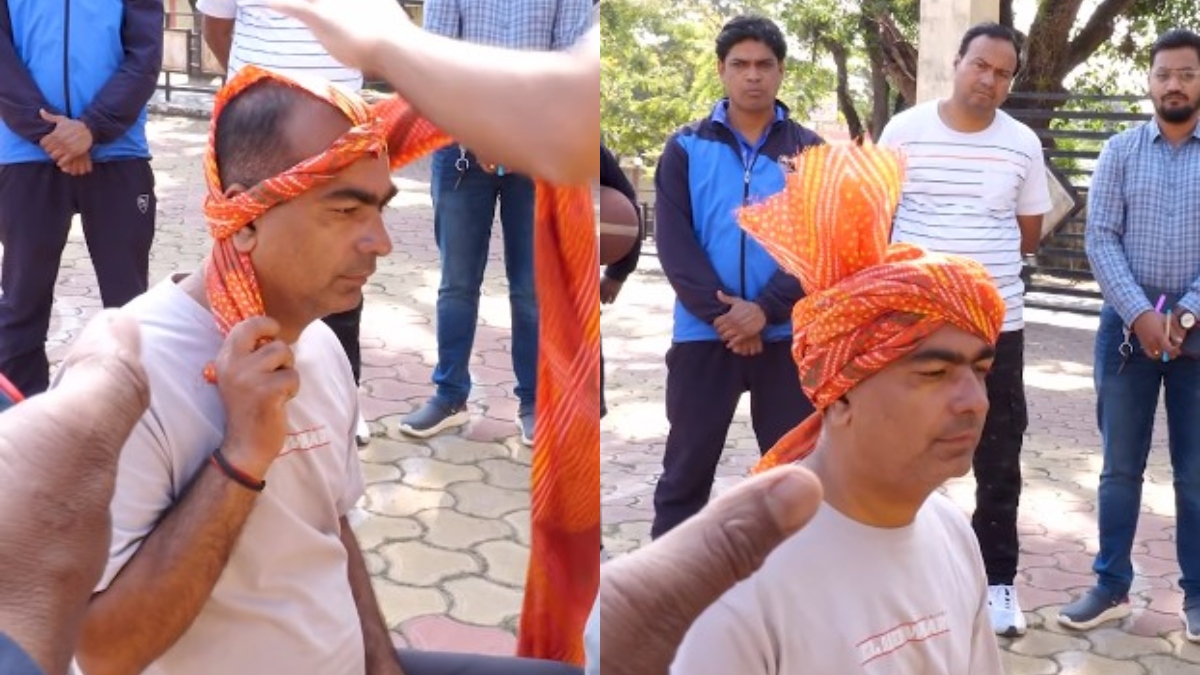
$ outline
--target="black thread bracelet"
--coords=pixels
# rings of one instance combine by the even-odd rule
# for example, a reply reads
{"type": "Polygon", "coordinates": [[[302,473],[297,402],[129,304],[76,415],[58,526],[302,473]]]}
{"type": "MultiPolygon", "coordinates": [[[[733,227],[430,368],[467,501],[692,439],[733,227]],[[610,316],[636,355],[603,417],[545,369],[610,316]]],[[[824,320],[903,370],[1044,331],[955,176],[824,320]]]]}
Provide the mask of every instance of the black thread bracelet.
{"type": "Polygon", "coordinates": [[[257,492],[262,492],[266,485],[266,480],[257,480],[233,466],[224,456],[219,448],[214,451],[210,457],[210,463],[228,478],[248,489],[257,492]]]}

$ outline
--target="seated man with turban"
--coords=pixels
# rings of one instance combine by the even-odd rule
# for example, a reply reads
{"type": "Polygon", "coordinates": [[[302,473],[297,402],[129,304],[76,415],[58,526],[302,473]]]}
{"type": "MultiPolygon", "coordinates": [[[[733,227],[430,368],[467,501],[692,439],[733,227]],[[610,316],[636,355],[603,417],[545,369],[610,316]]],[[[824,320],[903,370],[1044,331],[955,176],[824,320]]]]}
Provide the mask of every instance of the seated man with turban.
{"type": "Polygon", "coordinates": [[[741,212],[740,221],[809,292],[794,308],[794,352],[804,389],[819,411],[782,439],[761,461],[759,468],[801,459],[824,483],[824,500],[809,525],[779,546],[757,572],[728,592],[691,627],[671,669],[675,675],[840,675],[902,673],[929,675],[1000,675],[1002,666],[988,617],[986,581],[977,543],[964,513],[936,491],[946,479],[967,473],[989,407],[984,383],[1004,314],[1004,305],[983,267],[964,258],[928,253],[908,244],[888,245],[888,231],[899,196],[903,161],[892,151],[870,146],[817,146],[798,157],[783,193],[741,212]]]}
{"type": "Polygon", "coordinates": [[[448,142],[443,134],[396,97],[371,108],[355,95],[327,83],[303,83],[250,66],[240,71],[217,96],[206,165],[208,195],[204,210],[215,245],[199,272],[166,279],[124,308],[141,326],[144,365],[151,381],[151,404],[122,451],[112,506],[113,536],[105,571],[85,613],[77,661],[84,675],[145,672],[149,675],[284,673],[298,675],[560,674],[579,669],[551,662],[403,651],[397,655],[375,599],[366,565],[346,516],[364,491],[354,436],[357,412],[351,368],[333,333],[319,318],[357,305],[378,259],[393,249],[381,212],[396,191],[388,171],[448,142]]]}

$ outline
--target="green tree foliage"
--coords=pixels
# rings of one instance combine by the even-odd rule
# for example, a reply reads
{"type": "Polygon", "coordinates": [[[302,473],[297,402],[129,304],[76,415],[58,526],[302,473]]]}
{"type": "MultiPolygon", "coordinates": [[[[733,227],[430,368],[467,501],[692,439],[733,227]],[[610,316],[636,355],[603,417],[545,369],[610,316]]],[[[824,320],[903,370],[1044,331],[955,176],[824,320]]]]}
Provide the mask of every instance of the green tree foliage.
{"type": "MultiPolygon", "coordinates": [[[[771,16],[760,3],[723,2],[704,0],[679,0],[669,3],[658,0],[606,0],[600,5],[602,76],[602,134],[607,145],[619,156],[644,156],[652,160],[659,154],[667,137],[680,126],[707,114],[723,92],[717,69],[715,39],[725,21],[748,10],[771,16]]],[[[802,120],[833,88],[833,71],[813,60],[811,49],[796,54],[795,43],[790,47],[780,99],[802,120]]]]}
{"type": "MultiPolygon", "coordinates": [[[[789,38],[788,73],[780,97],[802,121],[820,105],[835,100],[841,118],[854,136],[864,133],[878,134],[894,112],[911,105],[915,87],[920,0],[605,0],[601,3],[603,135],[617,154],[656,156],[667,136],[680,125],[706,114],[721,92],[714,52],[714,39],[724,21],[740,13],[756,12],[775,19],[789,38]]],[[[1014,23],[1014,0],[999,0],[999,19],[1026,37],[1025,66],[1013,86],[1019,92],[1143,95],[1149,48],[1156,36],[1170,27],[1200,28],[1200,0],[1037,0],[1032,21],[1020,26],[1014,23]]],[[[1062,102],[1013,101],[1014,107],[1058,108],[1062,102]]],[[[1123,110],[1135,105],[1127,101],[1109,104],[1123,110]]]]}

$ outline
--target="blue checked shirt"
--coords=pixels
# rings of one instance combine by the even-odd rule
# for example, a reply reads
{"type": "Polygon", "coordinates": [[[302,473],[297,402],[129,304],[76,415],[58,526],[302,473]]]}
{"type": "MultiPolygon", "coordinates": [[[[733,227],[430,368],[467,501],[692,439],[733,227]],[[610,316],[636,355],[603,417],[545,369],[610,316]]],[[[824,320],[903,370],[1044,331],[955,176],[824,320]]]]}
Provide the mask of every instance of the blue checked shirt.
{"type": "Polygon", "coordinates": [[[592,0],[426,0],[424,7],[424,28],[430,32],[475,43],[520,50],[543,51],[558,51],[572,46],[591,26],[593,13],[592,0]]]}
{"type": "Polygon", "coordinates": [[[1153,311],[1156,298],[1147,298],[1144,287],[1183,295],[1177,305],[1200,317],[1200,126],[1179,148],[1173,148],[1162,135],[1154,120],[1110,138],[1101,152],[1088,194],[1086,248],[1091,267],[1107,304],[1113,307],[1129,327],[1142,312],[1153,311]]]}

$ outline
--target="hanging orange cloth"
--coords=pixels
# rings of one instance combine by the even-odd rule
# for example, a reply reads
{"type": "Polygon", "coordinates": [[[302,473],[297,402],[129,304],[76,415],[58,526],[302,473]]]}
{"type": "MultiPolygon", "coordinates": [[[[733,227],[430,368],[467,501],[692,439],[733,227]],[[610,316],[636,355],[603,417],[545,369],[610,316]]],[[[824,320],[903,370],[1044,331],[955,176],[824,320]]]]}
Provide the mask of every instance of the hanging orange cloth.
{"type": "MultiPolygon", "coordinates": [[[[535,224],[535,277],[538,289],[539,335],[537,418],[531,485],[532,516],[530,560],[521,623],[519,650],[522,655],[583,664],[582,633],[599,584],[599,324],[597,256],[590,188],[560,188],[538,181],[535,224]]],[[[239,322],[265,313],[251,258],[234,249],[232,235],[273,207],[331,181],[341,171],[361,159],[387,153],[394,169],[447,144],[452,140],[397,96],[369,106],[360,98],[334,86],[306,84],[250,65],[239,71],[216,96],[205,168],[208,190],[204,210],[214,242],[206,273],[207,295],[218,326],[224,335],[239,322]],[[221,112],[231,100],[257,82],[269,80],[300,89],[341,110],[355,125],[324,152],[229,199],[222,192],[215,153],[215,131],[221,112]]],[[[205,374],[215,382],[211,366],[205,374]]]]}
{"type": "Polygon", "coordinates": [[[862,146],[845,144],[812,147],[795,159],[795,171],[787,176],[785,190],[762,203],[745,208],[739,213],[739,223],[771,253],[783,268],[800,280],[807,296],[793,307],[793,354],[804,390],[818,411],[778,441],[756,466],[754,472],[803,459],[816,447],[823,410],[861,382],[914,350],[921,341],[947,324],[995,344],[1006,308],[984,266],[966,258],[927,252],[911,244],[888,244],[892,218],[898,203],[904,168],[900,154],[865,142],[862,146]]]}
{"type": "Polygon", "coordinates": [[[539,341],[535,436],[531,478],[532,508],[531,553],[519,633],[519,655],[584,664],[582,634],[599,586],[600,518],[599,410],[599,274],[590,188],[561,188],[538,183],[535,213],[535,244],[539,323],[539,341]]]}

